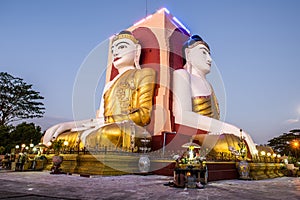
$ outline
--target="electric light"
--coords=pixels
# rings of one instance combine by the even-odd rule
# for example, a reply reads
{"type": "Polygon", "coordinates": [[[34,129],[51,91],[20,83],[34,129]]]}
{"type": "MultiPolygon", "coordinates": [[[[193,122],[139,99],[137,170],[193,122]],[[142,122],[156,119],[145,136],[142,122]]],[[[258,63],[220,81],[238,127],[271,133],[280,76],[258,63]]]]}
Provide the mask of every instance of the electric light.
{"type": "Polygon", "coordinates": [[[277,154],[277,158],[280,158],[282,156],[279,154],[277,154]]]}
{"type": "Polygon", "coordinates": [[[299,146],[299,142],[297,141],[293,141],[293,143],[292,143],[294,148],[298,148],[299,146]]]}
{"type": "Polygon", "coordinates": [[[20,148],[19,145],[16,145],[15,148],[18,149],[20,148]]]}
{"type": "Polygon", "coordinates": [[[29,146],[31,147],[29,148],[33,148],[34,146],[34,144],[32,142],[29,146]]]}
{"type": "Polygon", "coordinates": [[[169,10],[165,8],[162,8],[157,12],[160,13],[164,11],[168,14],[170,14],[169,10]]]}
{"type": "Polygon", "coordinates": [[[140,24],[146,20],[144,17],[143,19],[135,23],[134,22],[134,26],[136,26],[140,24]]]}
{"type": "Polygon", "coordinates": [[[267,156],[270,157],[271,155],[270,151],[269,153],[268,151],[267,156]]]}
{"type": "Polygon", "coordinates": [[[68,141],[64,141],[64,146],[68,146],[69,142],[68,144],[68,141]]]}
{"type": "Polygon", "coordinates": [[[183,28],[189,33],[191,32],[175,17],[173,17],[173,20],[183,28]]]}
{"type": "Polygon", "coordinates": [[[50,140],[47,144],[48,147],[52,145],[52,142],[50,140]]]}
{"type": "Polygon", "coordinates": [[[264,155],[265,157],[266,153],[265,151],[261,151],[260,153],[263,157],[264,155]]]}
{"type": "Polygon", "coordinates": [[[21,146],[22,148],[26,148],[24,147],[27,145],[23,144],[21,146]]]}
{"type": "Polygon", "coordinates": [[[146,17],[146,20],[150,19],[153,15],[150,15],[146,17]]]}

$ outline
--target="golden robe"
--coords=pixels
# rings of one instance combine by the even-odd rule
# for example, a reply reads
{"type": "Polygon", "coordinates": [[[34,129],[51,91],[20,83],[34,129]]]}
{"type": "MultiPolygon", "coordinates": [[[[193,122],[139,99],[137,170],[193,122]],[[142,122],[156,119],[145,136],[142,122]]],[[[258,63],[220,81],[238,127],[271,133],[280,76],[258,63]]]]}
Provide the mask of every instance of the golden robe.
{"type": "MultiPolygon", "coordinates": [[[[217,156],[218,153],[226,153],[226,156],[232,155],[228,147],[232,147],[236,149],[239,149],[239,145],[238,147],[240,141],[238,137],[232,134],[212,135],[200,134],[194,136],[193,139],[194,140],[198,141],[201,146],[203,146],[203,143],[206,139],[206,143],[208,141],[212,141],[212,149],[209,155],[210,156],[217,156]]],[[[220,118],[219,105],[217,99],[213,90],[212,89],[212,94],[208,96],[203,96],[193,97],[192,100],[193,112],[209,117],[219,120],[220,118]]],[[[204,145],[208,145],[208,142],[207,144],[204,145]]]]}
{"type": "Polygon", "coordinates": [[[151,117],[156,76],[154,70],[149,68],[145,68],[143,69],[132,69],[125,72],[118,78],[104,94],[104,116],[106,125],[91,133],[86,137],[85,144],[88,148],[93,148],[97,146],[109,146],[120,147],[126,150],[137,150],[138,147],[143,146],[141,139],[144,138],[150,138],[151,136],[144,127],[150,123],[151,117]]]}
{"type": "Polygon", "coordinates": [[[212,94],[208,96],[202,96],[192,97],[192,111],[202,115],[210,117],[219,120],[220,116],[219,107],[217,99],[213,91],[212,94]]]}

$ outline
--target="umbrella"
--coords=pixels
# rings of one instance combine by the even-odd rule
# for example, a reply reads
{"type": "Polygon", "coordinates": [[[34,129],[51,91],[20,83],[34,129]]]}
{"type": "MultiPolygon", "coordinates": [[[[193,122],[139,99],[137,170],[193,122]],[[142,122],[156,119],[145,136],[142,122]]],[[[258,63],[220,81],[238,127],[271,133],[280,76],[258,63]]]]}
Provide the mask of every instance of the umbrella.
{"type": "Polygon", "coordinates": [[[283,160],[288,158],[288,156],[284,155],[285,156],[282,156],[279,158],[283,160]]]}
{"type": "Polygon", "coordinates": [[[201,148],[201,146],[197,144],[192,142],[189,142],[182,145],[183,148],[191,148],[189,147],[197,148],[201,148]]]}
{"type": "Polygon", "coordinates": [[[42,143],[38,143],[40,144],[33,146],[36,148],[47,148],[49,147],[42,143]]]}

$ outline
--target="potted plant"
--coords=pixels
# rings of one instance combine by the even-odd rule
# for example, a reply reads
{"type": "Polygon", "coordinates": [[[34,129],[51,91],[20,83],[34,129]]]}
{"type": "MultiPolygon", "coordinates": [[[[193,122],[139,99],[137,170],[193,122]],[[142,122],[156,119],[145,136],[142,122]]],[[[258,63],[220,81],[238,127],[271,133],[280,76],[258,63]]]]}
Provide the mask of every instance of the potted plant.
{"type": "Polygon", "coordinates": [[[241,132],[240,140],[238,145],[240,149],[239,150],[239,160],[238,166],[239,178],[242,179],[249,180],[250,178],[249,176],[250,172],[250,168],[249,164],[246,159],[247,159],[247,150],[245,141],[245,137],[242,136],[242,130],[240,130],[241,132]]]}
{"type": "Polygon", "coordinates": [[[60,140],[57,140],[53,141],[52,146],[52,147],[54,150],[55,155],[52,157],[53,165],[51,169],[51,174],[60,174],[62,173],[60,167],[60,166],[63,161],[63,156],[60,156],[60,151],[63,145],[64,140],[58,139],[60,140]]]}

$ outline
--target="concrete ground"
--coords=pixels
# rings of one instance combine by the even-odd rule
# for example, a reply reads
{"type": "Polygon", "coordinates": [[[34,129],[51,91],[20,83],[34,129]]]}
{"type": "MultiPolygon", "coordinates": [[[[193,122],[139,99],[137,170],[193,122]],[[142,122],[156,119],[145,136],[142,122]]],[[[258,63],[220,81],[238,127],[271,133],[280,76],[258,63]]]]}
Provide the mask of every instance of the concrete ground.
{"type": "Polygon", "coordinates": [[[138,175],[110,176],[95,176],[88,178],[75,175],[51,175],[48,171],[38,172],[13,172],[0,170],[0,199],[57,199],[124,199],[149,199],[153,200],[158,199],[162,200],[167,199],[173,199],[171,200],[182,199],[186,200],[193,199],[203,199],[207,200],[212,199],[216,200],[219,199],[255,199],[259,200],[264,199],[276,199],[281,200],[285,199],[292,200],[300,199],[300,178],[294,177],[283,177],[279,178],[255,181],[233,180],[227,180],[211,182],[203,189],[187,189],[164,186],[164,184],[172,180],[172,177],[153,175],[142,176],[138,175]]]}

